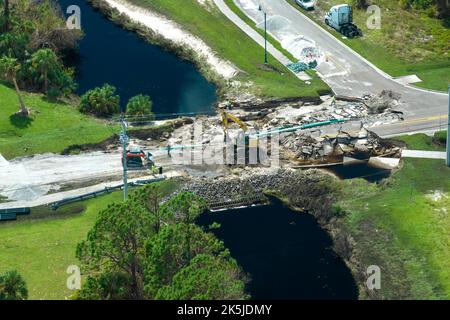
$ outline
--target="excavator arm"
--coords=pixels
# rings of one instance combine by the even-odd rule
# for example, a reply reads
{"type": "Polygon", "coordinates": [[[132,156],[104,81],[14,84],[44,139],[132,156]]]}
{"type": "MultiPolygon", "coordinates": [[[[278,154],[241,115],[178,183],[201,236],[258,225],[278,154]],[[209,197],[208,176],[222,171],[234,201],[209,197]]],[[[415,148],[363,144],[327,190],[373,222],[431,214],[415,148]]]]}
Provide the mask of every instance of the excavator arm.
{"type": "Polygon", "coordinates": [[[230,113],[228,113],[222,110],[221,112],[222,118],[222,122],[224,127],[224,131],[227,131],[229,126],[229,121],[231,121],[239,125],[241,129],[245,132],[249,131],[248,130],[248,126],[244,122],[234,115],[230,113]]]}

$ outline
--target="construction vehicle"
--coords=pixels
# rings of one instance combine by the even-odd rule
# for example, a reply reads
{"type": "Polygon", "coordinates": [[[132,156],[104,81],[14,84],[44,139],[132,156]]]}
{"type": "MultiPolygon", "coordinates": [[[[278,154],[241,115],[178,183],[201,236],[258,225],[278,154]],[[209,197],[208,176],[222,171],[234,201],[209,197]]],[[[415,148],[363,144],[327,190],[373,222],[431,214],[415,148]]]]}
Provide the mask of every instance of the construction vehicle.
{"type": "Polygon", "coordinates": [[[250,139],[249,131],[253,129],[252,127],[248,127],[248,125],[243,121],[236,116],[223,110],[221,110],[222,122],[224,128],[224,132],[226,135],[230,124],[230,121],[235,123],[238,124],[242,131],[238,133],[237,142],[237,144],[242,144],[242,142],[244,146],[254,147],[257,147],[258,143],[257,144],[257,139],[254,138],[250,139]]]}
{"type": "Polygon", "coordinates": [[[358,36],[362,36],[362,32],[357,26],[353,24],[353,14],[352,7],[347,4],[337,5],[332,7],[329,12],[325,16],[325,24],[335,29],[342,34],[348,38],[353,38],[358,36]]]}
{"type": "Polygon", "coordinates": [[[155,165],[152,158],[153,155],[149,152],[146,152],[137,146],[130,146],[130,148],[126,150],[126,164],[128,170],[141,170],[152,169],[155,165]]]}
{"type": "MultiPolygon", "coordinates": [[[[253,127],[250,127],[243,121],[236,116],[221,109],[222,122],[224,129],[225,136],[224,138],[224,142],[227,142],[228,130],[231,122],[236,123],[241,129],[238,133],[234,144],[234,148],[235,152],[240,149],[244,151],[245,163],[248,163],[250,156],[250,149],[256,150],[257,158],[259,162],[259,154],[258,150],[259,146],[259,140],[253,127]]],[[[235,161],[236,159],[237,153],[235,153],[235,161]]]]}
{"type": "Polygon", "coordinates": [[[245,122],[244,122],[241,120],[236,116],[221,109],[222,123],[224,127],[224,130],[226,133],[229,127],[229,122],[231,121],[239,125],[242,130],[244,133],[248,131],[248,127],[245,122]]]}

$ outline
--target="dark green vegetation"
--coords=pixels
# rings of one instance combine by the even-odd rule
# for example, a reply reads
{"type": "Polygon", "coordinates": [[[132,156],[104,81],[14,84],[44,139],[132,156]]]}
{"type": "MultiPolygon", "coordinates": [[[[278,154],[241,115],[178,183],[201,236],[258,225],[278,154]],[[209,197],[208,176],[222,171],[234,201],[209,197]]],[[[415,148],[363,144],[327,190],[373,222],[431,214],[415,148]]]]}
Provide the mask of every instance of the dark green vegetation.
{"type": "Polygon", "coordinates": [[[160,299],[234,299],[248,298],[244,292],[245,278],[234,260],[230,258],[228,250],[212,235],[192,223],[203,207],[203,201],[189,194],[178,194],[160,206],[158,202],[174,192],[179,184],[179,180],[167,180],[136,190],[127,202],[121,202],[122,193],[118,192],[99,198],[62,207],[53,212],[44,207],[34,208],[28,218],[0,224],[0,273],[14,268],[21,273],[29,286],[30,299],[62,299],[71,296],[81,299],[129,299],[133,298],[160,299]],[[75,294],[66,288],[67,266],[80,264],[78,258],[82,261],[83,283],[82,290],[75,294]]]}
{"type": "Polygon", "coordinates": [[[93,115],[100,117],[104,117],[112,115],[119,112],[120,97],[116,93],[116,89],[113,85],[105,84],[101,87],[98,87],[90,90],[85,93],[81,98],[79,108],[80,112],[93,115]]]}
{"type": "MultiPolygon", "coordinates": [[[[99,117],[107,117],[118,113],[120,109],[120,96],[116,93],[116,89],[113,85],[105,84],[101,87],[97,87],[86,92],[81,98],[79,106],[79,111],[83,113],[93,115],[99,117]]],[[[149,96],[140,94],[131,98],[130,98],[126,106],[126,114],[136,116],[152,116],[152,102],[149,96]]]]}
{"type": "MultiPolygon", "coordinates": [[[[446,19],[450,18],[450,4],[448,0],[398,0],[401,6],[406,9],[419,9],[426,10],[430,17],[435,17],[441,19],[446,19]]],[[[363,1],[359,0],[359,2],[367,2],[367,0],[363,1]]]]}
{"type": "Polygon", "coordinates": [[[445,148],[447,132],[445,131],[437,131],[432,138],[431,138],[425,134],[421,134],[407,135],[395,138],[394,140],[402,141],[406,143],[409,149],[418,150],[440,151],[444,151],[445,148]]]}
{"type": "Polygon", "coordinates": [[[62,102],[51,102],[40,94],[23,93],[24,103],[33,110],[28,117],[22,117],[15,114],[17,110],[17,97],[14,90],[0,83],[0,154],[7,159],[27,155],[49,152],[58,153],[73,145],[78,145],[101,142],[119,131],[118,127],[79,113],[74,107],[62,102]]]}
{"type": "Polygon", "coordinates": [[[19,101],[19,114],[22,116],[28,116],[28,110],[25,105],[18,85],[17,80],[17,73],[20,68],[20,66],[17,61],[17,59],[5,56],[0,57],[0,76],[5,79],[7,79],[13,83],[16,91],[17,97],[19,101]]]}
{"type": "Polygon", "coordinates": [[[4,273],[5,274],[0,274],[0,300],[26,300],[28,297],[28,291],[26,287],[26,283],[21,276],[16,270],[12,270],[4,273]]]}
{"type": "MultiPolygon", "coordinates": [[[[342,199],[338,204],[343,216],[339,224],[343,247],[353,247],[353,255],[350,264],[356,277],[360,284],[360,298],[407,299],[450,299],[450,250],[450,236],[448,232],[450,225],[450,217],[448,213],[450,209],[450,168],[446,167],[443,160],[404,159],[402,169],[395,173],[387,180],[378,186],[359,179],[343,182],[342,199]],[[364,272],[369,265],[378,265],[381,269],[381,290],[369,292],[364,286],[365,277],[364,272]]],[[[432,142],[432,138],[421,134],[397,138],[405,141],[410,149],[444,150],[432,142]]]]}
{"type": "Polygon", "coordinates": [[[447,139],[447,131],[439,131],[435,133],[433,137],[433,142],[436,144],[438,144],[443,147],[446,145],[447,139]]]}
{"type": "Polygon", "coordinates": [[[377,4],[381,9],[381,29],[370,30],[365,23],[370,16],[363,5],[359,10],[356,4],[357,0],[323,0],[317,2],[315,12],[306,12],[298,7],[293,0],[287,0],[294,6],[313,19],[337,38],[381,69],[394,77],[415,74],[424,81],[414,85],[426,88],[447,91],[447,86],[450,81],[450,37],[449,18],[444,16],[436,5],[428,5],[433,1],[426,1],[403,0],[399,1],[385,0],[372,0],[369,4],[377,4]],[[326,26],[323,22],[324,13],[332,6],[343,3],[348,3],[354,5],[354,21],[363,31],[364,37],[356,39],[345,39],[333,29],[326,26]]]}
{"type": "Polygon", "coordinates": [[[0,79],[6,82],[0,82],[0,154],[7,159],[18,156],[49,152],[60,152],[72,145],[101,142],[112,135],[115,127],[82,115],[67,104],[60,101],[59,98],[66,98],[75,88],[72,70],[65,67],[61,61],[64,54],[75,49],[82,32],[75,30],[68,30],[59,10],[51,0],[45,0],[38,3],[25,0],[16,1],[0,1],[0,79]],[[39,94],[24,93],[23,91],[36,91],[45,93],[45,97],[39,94]],[[9,85],[15,88],[10,90],[9,85]]]}
{"type": "MultiPolygon", "coordinates": [[[[102,197],[61,207],[56,212],[44,207],[33,208],[29,217],[17,221],[0,224],[0,273],[13,269],[18,270],[28,284],[29,299],[63,299],[75,293],[67,289],[66,282],[68,275],[65,270],[71,265],[78,265],[79,262],[75,255],[76,247],[79,242],[86,238],[87,233],[94,225],[99,211],[105,209],[109,204],[121,201],[124,197],[120,191],[102,197]]],[[[180,182],[176,180],[169,180],[158,183],[162,197],[172,193],[180,182]]]]}
{"type": "MultiPolygon", "coordinates": [[[[3,1],[0,11],[0,27],[2,31],[0,35],[0,71],[0,78],[14,84],[18,95],[20,95],[19,88],[29,90],[45,92],[49,97],[54,98],[71,93],[75,87],[73,79],[73,70],[64,67],[61,58],[64,52],[75,49],[82,32],[75,30],[68,30],[65,26],[65,22],[57,8],[50,0],[46,0],[41,3],[23,0],[17,1],[3,1]]],[[[21,114],[26,115],[25,109],[21,102],[21,114]]]]}
{"type": "Polygon", "coordinates": [[[149,96],[140,94],[142,95],[133,96],[128,102],[126,108],[126,112],[128,115],[139,116],[151,116],[152,114],[152,102],[149,96]]]}
{"type": "Polygon", "coordinates": [[[193,34],[198,36],[221,57],[230,61],[242,71],[236,80],[250,84],[248,90],[252,93],[264,97],[276,97],[280,98],[306,96],[315,96],[331,91],[317,76],[314,76],[311,85],[306,84],[300,80],[285,67],[276,61],[273,57],[269,56],[269,66],[264,66],[264,49],[256,43],[231,22],[214,6],[204,6],[195,0],[182,1],[183,10],[180,10],[180,2],[176,0],[131,0],[131,2],[142,7],[148,8],[164,15],[177,22],[193,34]]]}
{"type": "Polygon", "coordinates": [[[160,205],[162,196],[158,186],[150,185],[137,191],[125,202],[110,205],[99,213],[97,219],[86,240],[80,243],[77,248],[77,256],[83,263],[83,272],[87,272],[87,277],[77,298],[82,299],[184,299],[242,299],[247,297],[244,292],[245,282],[242,272],[222,242],[218,241],[212,233],[206,233],[193,222],[203,210],[204,204],[202,200],[188,193],[179,193],[160,205]]]}

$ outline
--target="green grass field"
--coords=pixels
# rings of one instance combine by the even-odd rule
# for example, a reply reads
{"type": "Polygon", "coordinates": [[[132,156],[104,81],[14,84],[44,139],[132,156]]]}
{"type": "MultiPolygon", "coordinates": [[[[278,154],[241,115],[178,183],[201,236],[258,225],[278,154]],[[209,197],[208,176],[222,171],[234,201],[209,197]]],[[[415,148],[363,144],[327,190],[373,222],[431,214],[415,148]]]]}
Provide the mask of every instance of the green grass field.
{"type": "MultiPolygon", "coordinates": [[[[362,180],[344,181],[344,200],[340,203],[349,213],[345,218],[345,224],[356,242],[357,256],[362,266],[376,265],[380,266],[382,280],[381,289],[375,297],[389,299],[450,299],[450,214],[450,168],[446,167],[443,160],[404,159],[403,168],[397,172],[386,182],[378,186],[362,180]]],[[[397,138],[407,141],[408,147],[432,150],[443,150],[431,144],[431,138],[424,135],[416,135],[397,138]]],[[[366,298],[364,292],[361,298],[366,298]]]]}
{"type": "MultiPolygon", "coordinates": [[[[443,143],[439,144],[435,143],[432,138],[431,138],[425,134],[421,133],[419,134],[409,135],[393,138],[394,140],[398,140],[402,141],[406,143],[409,149],[416,150],[441,151],[445,151],[444,145],[443,143]]],[[[435,132],[435,138],[439,138],[443,139],[444,144],[445,143],[446,137],[446,131],[435,132]]]]}
{"type": "Polygon", "coordinates": [[[237,80],[254,83],[250,92],[262,97],[276,97],[281,98],[307,96],[317,96],[321,94],[330,92],[328,86],[321,80],[316,75],[309,85],[298,79],[284,66],[276,61],[273,57],[269,56],[270,69],[264,65],[264,49],[255,42],[225,17],[216,7],[212,6],[207,9],[196,0],[184,0],[180,11],[180,2],[176,0],[128,0],[131,2],[142,7],[149,8],[164,15],[177,22],[193,34],[198,36],[223,58],[230,61],[242,71],[237,80]]]}
{"type": "Polygon", "coordinates": [[[32,109],[32,115],[27,118],[21,118],[13,115],[18,111],[18,101],[16,93],[14,90],[0,83],[0,152],[6,159],[10,159],[14,157],[49,152],[60,152],[69,146],[77,144],[96,143],[103,141],[119,129],[112,127],[104,121],[98,120],[80,113],[73,107],[69,105],[58,103],[52,103],[45,100],[42,95],[38,94],[22,93],[27,107],[32,109]]]}
{"type": "Polygon", "coordinates": [[[295,0],[286,0],[293,6],[316,21],[326,30],[381,69],[394,77],[415,74],[424,82],[414,84],[423,88],[446,91],[450,82],[450,28],[445,26],[443,22],[437,19],[429,17],[426,12],[401,9],[398,1],[386,0],[374,0],[370,2],[381,7],[381,30],[369,30],[366,24],[369,15],[366,11],[354,9],[354,21],[363,31],[364,37],[356,39],[344,39],[342,35],[333,29],[326,26],[323,21],[324,14],[333,5],[344,3],[355,3],[351,0],[323,0],[317,2],[315,11],[309,12],[304,11],[295,4],[295,0]]]}
{"type": "MultiPolygon", "coordinates": [[[[79,265],[75,255],[76,245],[83,240],[94,223],[98,212],[109,204],[116,201],[122,201],[123,194],[119,192],[86,201],[64,206],[54,212],[44,207],[33,209],[29,217],[16,221],[0,223],[0,274],[7,270],[16,269],[24,278],[27,284],[29,292],[29,299],[64,299],[74,293],[66,288],[66,282],[68,275],[66,271],[69,265],[79,265]]],[[[168,195],[176,189],[177,183],[172,180],[168,180],[159,183],[163,194],[168,195]]]]}

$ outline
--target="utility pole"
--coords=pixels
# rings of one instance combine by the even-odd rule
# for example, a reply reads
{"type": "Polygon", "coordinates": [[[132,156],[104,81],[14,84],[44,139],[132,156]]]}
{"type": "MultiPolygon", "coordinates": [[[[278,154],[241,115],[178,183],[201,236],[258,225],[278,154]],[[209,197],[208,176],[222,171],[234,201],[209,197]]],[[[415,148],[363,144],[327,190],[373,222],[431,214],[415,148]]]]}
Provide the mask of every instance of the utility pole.
{"type": "Polygon", "coordinates": [[[265,48],[264,57],[264,63],[266,64],[268,63],[267,54],[267,14],[266,12],[262,7],[260,3],[259,7],[259,11],[262,11],[264,15],[264,37],[265,41],[264,50],[265,48]]]}
{"type": "Polygon", "coordinates": [[[447,126],[447,130],[446,149],[447,155],[446,158],[446,164],[449,168],[450,166],[450,84],[449,86],[449,102],[448,111],[447,126]]]}
{"type": "Polygon", "coordinates": [[[127,168],[127,144],[129,141],[129,139],[126,132],[127,126],[127,125],[124,119],[123,114],[121,120],[122,126],[122,130],[120,136],[120,141],[122,144],[123,151],[122,154],[123,176],[123,182],[124,200],[127,200],[128,195],[127,168]]]}

